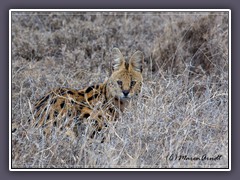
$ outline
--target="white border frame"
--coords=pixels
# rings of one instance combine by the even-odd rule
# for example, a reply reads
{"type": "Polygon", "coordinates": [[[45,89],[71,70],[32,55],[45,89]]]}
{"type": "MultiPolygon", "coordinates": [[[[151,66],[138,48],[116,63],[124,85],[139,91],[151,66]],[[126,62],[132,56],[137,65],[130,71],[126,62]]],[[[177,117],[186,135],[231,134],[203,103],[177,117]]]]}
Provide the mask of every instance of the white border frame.
{"type": "Polygon", "coordinates": [[[10,58],[9,67],[9,121],[9,171],[231,171],[231,10],[229,9],[10,9],[9,12],[9,60],[10,58]],[[229,130],[228,134],[229,136],[228,143],[229,147],[228,151],[229,153],[228,157],[229,167],[228,169],[221,169],[217,168],[213,169],[183,169],[185,168],[179,169],[146,169],[142,168],[136,169],[107,169],[103,168],[95,169],[19,169],[12,169],[12,165],[11,156],[12,152],[11,141],[11,120],[12,115],[11,114],[12,108],[11,96],[12,98],[11,89],[11,78],[12,80],[11,74],[12,70],[11,67],[12,63],[11,52],[11,27],[12,23],[11,18],[12,12],[25,12],[23,11],[30,12],[28,11],[51,12],[58,12],[56,11],[63,12],[69,11],[82,12],[87,12],[91,11],[96,12],[112,12],[116,11],[123,12],[159,12],[157,11],[166,12],[202,12],[208,12],[212,11],[217,12],[228,12],[229,14],[229,30],[228,28],[229,36],[229,47],[228,51],[229,57],[228,56],[229,66],[229,95],[229,103],[228,101],[229,109],[229,113],[228,111],[229,117],[229,127],[228,125],[229,130]]]}

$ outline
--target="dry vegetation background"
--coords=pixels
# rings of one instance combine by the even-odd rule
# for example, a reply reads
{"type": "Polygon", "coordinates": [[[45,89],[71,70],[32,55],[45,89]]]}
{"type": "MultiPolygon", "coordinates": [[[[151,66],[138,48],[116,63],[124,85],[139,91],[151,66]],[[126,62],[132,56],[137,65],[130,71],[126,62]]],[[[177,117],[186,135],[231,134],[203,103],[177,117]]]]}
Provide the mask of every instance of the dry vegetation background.
{"type": "Polygon", "coordinates": [[[12,12],[12,127],[14,131],[12,135],[12,168],[19,168],[228,168],[228,70],[229,66],[228,57],[228,14],[223,12],[161,12],[84,12],[12,12]],[[30,114],[32,104],[51,89],[57,87],[69,87],[79,89],[102,81],[110,74],[111,51],[112,47],[118,47],[127,58],[137,50],[143,51],[145,56],[143,92],[139,99],[134,101],[135,106],[126,110],[125,114],[115,123],[110,122],[105,134],[107,138],[106,142],[100,143],[98,139],[89,140],[85,134],[73,141],[64,135],[55,137],[50,141],[43,137],[41,130],[30,127],[27,122],[30,114]],[[210,157],[222,156],[221,160],[211,161],[170,160],[166,157],[172,154],[193,157],[200,157],[205,154],[210,157]],[[148,99],[143,100],[142,95],[148,99]]]}

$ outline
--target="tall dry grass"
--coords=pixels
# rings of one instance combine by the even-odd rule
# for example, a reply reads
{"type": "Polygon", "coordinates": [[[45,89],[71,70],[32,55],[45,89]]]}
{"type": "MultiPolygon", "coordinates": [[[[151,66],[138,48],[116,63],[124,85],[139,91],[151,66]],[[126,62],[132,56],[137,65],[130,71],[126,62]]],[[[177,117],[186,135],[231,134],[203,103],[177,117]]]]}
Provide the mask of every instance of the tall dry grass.
{"type": "Polygon", "coordinates": [[[12,17],[12,128],[12,168],[19,168],[228,168],[228,162],[228,75],[229,64],[228,59],[228,14],[221,12],[178,12],[173,13],[133,12],[85,12],[13,12],[12,17]],[[111,56],[110,52],[113,47],[119,47],[127,58],[136,50],[144,51],[145,58],[144,79],[143,90],[138,99],[134,99],[121,117],[115,122],[108,122],[108,127],[95,139],[88,139],[88,124],[84,127],[80,137],[71,139],[63,133],[50,139],[46,138],[40,129],[33,129],[27,122],[31,114],[31,105],[48,91],[57,87],[67,87],[79,89],[95,83],[102,82],[110,73],[111,56]],[[197,160],[204,155],[210,157],[223,156],[218,160],[197,160]],[[105,143],[99,143],[103,134],[106,138],[105,143]],[[177,155],[178,159],[171,159],[177,155]],[[179,158],[186,155],[188,158],[179,158]]]}

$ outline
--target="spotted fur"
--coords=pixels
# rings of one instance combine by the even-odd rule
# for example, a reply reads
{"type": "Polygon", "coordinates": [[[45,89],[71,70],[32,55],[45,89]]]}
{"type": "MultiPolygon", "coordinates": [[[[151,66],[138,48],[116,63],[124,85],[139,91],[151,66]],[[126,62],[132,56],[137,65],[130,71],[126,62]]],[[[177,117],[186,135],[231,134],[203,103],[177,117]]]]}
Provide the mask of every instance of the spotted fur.
{"type": "Polygon", "coordinates": [[[142,77],[142,70],[143,56],[142,52],[138,51],[134,53],[128,62],[127,62],[118,48],[112,49],[113,59],[112,68],[113,66],[113,72],[109,79],[103,83],[96,85],[90,86],[84,89],[79,90],[67,88],[60,88],[52,90],[34,104],[34,126],[40,128],[40,127],[44,128],[46,134],[47,133],[51,132],[52,127],[59,127],[60,129],[69,128],[73,123],[74,128],[85,120],[94,122],[96,129],[100,131],[102,129],[105,120],[114,120],[118,116],[118,112],[123,111],[127,106],[130,99],[138,95],[141,91],[143,78],[142,77]]]}

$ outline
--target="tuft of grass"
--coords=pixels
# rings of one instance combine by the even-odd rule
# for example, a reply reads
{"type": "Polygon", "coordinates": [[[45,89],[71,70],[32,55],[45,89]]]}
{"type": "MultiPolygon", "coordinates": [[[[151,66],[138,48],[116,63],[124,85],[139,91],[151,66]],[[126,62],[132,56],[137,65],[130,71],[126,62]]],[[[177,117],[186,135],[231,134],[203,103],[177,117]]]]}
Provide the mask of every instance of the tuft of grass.
{"type": "Polygon", "coordinates": [[[14,12],[12,16],[12,154],[12,168],[19,168],[228,168],[228,73],[228,13],[217,12],[207,13],[181,12],[177,14],[162,12],[150,13],[128,12],[33,12],[14,12]],[[129,107],[116,122],[108,122],[108,127],[98,134],[94,140],[89,138],[89,124],[85,125],[79,137],[71,139],[63,132],[49,138],[45,137],[41,129],[36,129],[29,125],[28,120],[31,116],[31,107],[34,102],[50,90],[57,87],[67,87],[80,89],[92,84],[102,82],[110,75],[111,51],[112,47],[119,47],[127,58],[137,49],[143,51],[145,55],[145,61],[143,90],[138,99],[133,99],[129,107]],[[222,155],[221,160],[171,160],[170,155],[174,157],[179,156],[197,157],[222,155]],[[101,143],[102,136],[106,137],[105,143],[101,143]]]}

